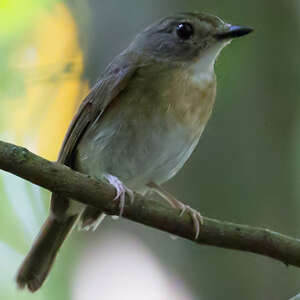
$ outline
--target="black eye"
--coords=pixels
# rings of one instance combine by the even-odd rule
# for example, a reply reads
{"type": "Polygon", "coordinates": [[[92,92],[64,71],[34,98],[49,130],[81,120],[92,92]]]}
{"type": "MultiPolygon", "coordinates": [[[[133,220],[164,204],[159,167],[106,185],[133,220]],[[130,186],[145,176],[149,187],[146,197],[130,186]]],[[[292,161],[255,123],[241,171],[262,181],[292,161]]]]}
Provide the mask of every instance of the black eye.
{"type": "Polygon", "coordinates": [[[179,23],[176,27],[176,32],[179,38],[184,39],[182,40],[186,40],[188,39],[192,36],[194,32],[194,28],[193,27],[190,23],[186,22],[182,23],[179,23]]]}

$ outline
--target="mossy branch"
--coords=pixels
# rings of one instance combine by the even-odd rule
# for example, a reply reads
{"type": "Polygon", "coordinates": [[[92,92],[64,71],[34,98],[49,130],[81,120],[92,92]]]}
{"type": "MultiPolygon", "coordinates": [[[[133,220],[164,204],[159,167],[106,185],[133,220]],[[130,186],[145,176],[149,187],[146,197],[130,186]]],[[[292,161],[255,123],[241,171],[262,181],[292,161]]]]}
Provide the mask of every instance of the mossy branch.
{"type": "MultiPolygon", "coordinates": [[[[163,205],[164,203],[135,194],[135,200],[133,204],[126,201],[123,217],[170,233],[190,240],[196,243],[250,252],[267,256],[280,261],[288,265],[292,265],[300,267],[300,240],[266,229],[237,224],[230,223],[204,217],[204,224],[201,228],[201,232],[197,240],[194,240],[194,227],[191,218],[187,215],[180,217],[178,210],[163,205]]],[[[51,162],[36,155],[24,148],[11,144],[0,141],[0,169],[7,171],[33,183],[52,191],[86,204],[94,206],[102,210],[109,215],[119,215],[118,201],[112,201],[115,195],[115,190],[111,185],[98,181],[88,176],[75,171],[65,166],[55,162],[51,162]]]]}

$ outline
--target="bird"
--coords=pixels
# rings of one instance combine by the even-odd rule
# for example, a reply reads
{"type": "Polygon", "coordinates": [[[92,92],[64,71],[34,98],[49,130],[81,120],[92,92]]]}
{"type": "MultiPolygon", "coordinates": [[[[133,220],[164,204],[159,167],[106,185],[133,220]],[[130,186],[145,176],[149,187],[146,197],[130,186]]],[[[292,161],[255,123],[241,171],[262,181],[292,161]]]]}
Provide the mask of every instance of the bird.
{"type": "MultiPolygon", "coordinates": [[[[216,76],[214,70],[215,62],[222,49],[234,39],[250,33],[253,29],[249,27],[232,25],[211,14],[198,12],[180,13],[160,19],[149,26],[136,36],[126,49],[112,60],[81,104],[68,129],[58,157],[58,162],[92,177],[109,183],[114,186],[116,193],[115,200],[120,202],[120,215],[124,212],[125,194],[129,196],[130,201],[134,201],[134,192],[144,194],[150,191],[155,191],[172,206],[179,209],[180,214],[187,213],[191,216],[195,230],[195,238],[197,238],[203,221],[200,212],[180,202],[161,186],[180,170],[191,155],[196,146],[211,115],[216,95],[216,76]]],[[[16,281],[19,288],[27,288],[33,293],[40,288],[48,275],[62,243],[75,225],[85,228],[95,229],[105,215],[101,210],[52,193],[50,213],[16,275],[16,281]]]]}

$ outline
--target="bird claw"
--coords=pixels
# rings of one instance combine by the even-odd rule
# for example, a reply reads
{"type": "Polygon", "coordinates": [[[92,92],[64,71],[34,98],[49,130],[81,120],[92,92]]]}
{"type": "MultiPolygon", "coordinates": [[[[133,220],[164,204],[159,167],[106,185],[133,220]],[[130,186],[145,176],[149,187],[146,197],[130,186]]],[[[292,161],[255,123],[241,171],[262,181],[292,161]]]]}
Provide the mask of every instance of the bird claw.
{"type": "Polygon", "coordinates": [[[182,203],[178,201],[176,204],[177,204],[179,209],[180,209],[180,217],[184,215],[184,213],[186,213],[190,215],[192,219],[194,227],[195,233],[195,239],[197,239],[199,237],[200,231],[201,226],[205,223],[204,222],[202,215],[196,210],[187,205],[185,205],[182,203]]]}
{"type": "Polygon", "coordinates": [[[116,177],[112,175],[106,175],[105,177],[108,181],[109,183],[115,187],[116,191],[116,195],[113,200],[119,200],[120,203],[119,204],[120,212],[119,214],[120,218],[123,214],[125,205],[126,192],[128,194],[131,205],[134,201],[134,194],[132,190],[128,188],[116,177]]]}
{"type": "Polygon", "coordinates": [[[157,184],[154,182],[150,182],[147,186],[153,189],[154,189],[157,193],[161,195],[163,199],[169,203],[173,208],[178,208],[180,211],[180,218],[186,211],[191,217],[193,222],[195,233],[195,240],[199,237],[201,225],[205,224],[204,223],[202,215],[198,211],[194,209],[189,206],[185,205],[181,202],[176,199],[172,194],[167,191],[161,186],[157,184]]]}
{"type": "Polygon", "coordinates": [[[92,231],[94,232],[102,222],[104,219],[106,215],[103,213],[101,213],[99,217],[95,219],[91,219],[86,222],[86,223],[87,224],[79,223],[78,228],[78,230],[83,231],[92,231]]]}

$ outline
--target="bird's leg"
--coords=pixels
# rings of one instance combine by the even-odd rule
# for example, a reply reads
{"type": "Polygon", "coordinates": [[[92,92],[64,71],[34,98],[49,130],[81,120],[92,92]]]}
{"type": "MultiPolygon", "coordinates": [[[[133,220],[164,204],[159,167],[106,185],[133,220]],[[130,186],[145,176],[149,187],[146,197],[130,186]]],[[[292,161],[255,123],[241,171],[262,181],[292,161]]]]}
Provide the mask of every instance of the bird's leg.
{"type": "Polygon", "coordinates": [[[116,191],[116,195],[114,199],[112,200],[119,200],[120,202],[119,206],[120,208],[120,212],[119,216],[121,217],[123,214],[125,205],[125,201],[126,191],[129,196],[130,202],[133,203],[134,199],[134,195],[133,191],[128,188],[116,177],[112,175],[105,175],[104,177],[106,178],[109,183],[115,187],[116,191]]]}
{"type": "Polygon", "coordinates": [[[195,233],[195,239],[197,239],[199,235],[201,225],[203,225],[203,218],[201,214],[196,210],[184,204],[175,198],[172,194],[167,191],[161,186],[153,182],[149,182],[148,186],[159,194],[166,201],[174,208],[178,208],[180,211],[180,216],[182,216],[185,212],[189,214],[191,217],[194,225],[195,233]]]}

